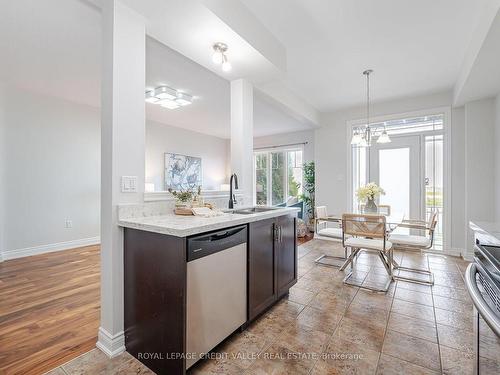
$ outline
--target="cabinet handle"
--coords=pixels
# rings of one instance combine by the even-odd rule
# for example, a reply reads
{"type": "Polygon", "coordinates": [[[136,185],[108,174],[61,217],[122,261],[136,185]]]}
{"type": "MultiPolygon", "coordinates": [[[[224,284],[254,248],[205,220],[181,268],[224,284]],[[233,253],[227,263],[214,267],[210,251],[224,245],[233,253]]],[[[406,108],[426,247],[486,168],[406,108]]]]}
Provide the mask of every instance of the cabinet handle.
{"type": "Polygon", "coordinates": [[[283,227],[279,226],[279,233],[278,231],[279,235],[279,242],[282,242],[282,228],[283,227]]]}

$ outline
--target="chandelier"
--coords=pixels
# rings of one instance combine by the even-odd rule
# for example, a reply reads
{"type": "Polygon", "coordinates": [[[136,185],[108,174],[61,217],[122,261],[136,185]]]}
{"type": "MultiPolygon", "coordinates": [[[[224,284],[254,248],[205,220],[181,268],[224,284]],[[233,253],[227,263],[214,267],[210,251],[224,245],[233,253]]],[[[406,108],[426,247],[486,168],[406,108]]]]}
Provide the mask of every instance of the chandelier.
{"type": "Polygon", "coordinates": [[[378,135],[376,130],[370,126],[370,91],[369,78],[371,73],[374,71],[370,69],[363,72],[366,77],[367,85],[367,92],[366,125],[363,127],[357,127],[353,129],[353,135],[351,141],[351,145],[355,145],[361,147],[370,147],[372,139],[377,138],[377,143],[390,143],[391,141],[389,136],[387,132],[385,122],[382,133],[378,135]]]}

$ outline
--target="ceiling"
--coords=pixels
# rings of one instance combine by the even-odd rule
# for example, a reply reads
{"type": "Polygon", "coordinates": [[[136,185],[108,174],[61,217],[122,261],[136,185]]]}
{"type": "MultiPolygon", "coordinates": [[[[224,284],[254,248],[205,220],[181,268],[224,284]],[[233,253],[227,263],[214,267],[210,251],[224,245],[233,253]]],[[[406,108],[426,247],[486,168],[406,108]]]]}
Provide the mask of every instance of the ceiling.
{"type": "Polygon", "coordinates": [[[500,92],[500,74],[498,74],[498,68],[500,64],[500,1],[491,1],[488,7],[484,9],[483,16],[481,20],[481,28],[477,29],[463,65],[461,74],[455,86],[454,95],[454,104],[459,107],[467,102],[495,96],[500,92]]]}
{"type": "Polygon", "coordinates": [[[287,49],[287,66],[286,79],[292,89],[301,94],[314,106],[322,112],[358,105],[365,100],[365,82],[361,72],[369,67],[375,72],[371,79],[373,101],[379,101],[443,91],[452,89],[457,79],[464,56],[473,32],[477,26],[481,9],[488,0],[356,0],[241,0],[287,49]]]}
{"type": "MultiPolygon", "coordinates": [[[[0,62],[0,80],[33,92],[62,98],[82,104],[99,107],[100,101],[101,22],[99,4],[82,0],[61,1],[57,0],[45,0],[39,3],[28,0],[18,0],[14,2],[2,0],[0,18],[0,48],[2,55],[0,62]],[[24,20],[23,27],[19,27],[20,19],[24,20]]],[[[218,75],[152,38],[146,38],[146,87],[152,88],[162,85],[167,85],[194,95],[194,103],[190,106],[169,110],[153,104],[146,103],[147,118],[158,122],[224,138],[230,138],[230,91],[228,77],[218,75]]],[[[289,131],[309,129],[309,126],[288,115],[274,103],[259,98],[260,94],[256,92],[254,131],[255,137],[289,131]]],[[[211,52],[205,54],[211,58],[211,52]]]]}
{"type": "Polygon", "coordinates": [[[147,38],[146,43],[147,56],[146,63],[146,89],[152,89],[159,86],[165,85],[187,93],[194,96],[193,104],[173,110],[166,109],[158,105],[147,103],[147,119],[191,130],[224,138],[230,138],[230,85],[228,81],[211,72],[182,55],[165,46],[152,38],[147,38]]]}
{"type": "MultiPolygon", "coordinates": [[[[196,97],[193,105],[173,112],[148,104],[147,117],[156,121],[222,137],[229,137],[229,80],[245,77],[256,86],[255,113],[255,136],[315,128],[320,112],[327,112],[362,104],[365,99],[365,82],[361,72],[368,67],[375,70],[372,79],[372,100],[379,101],[451,90],[456,81],[469,43],[485,3],[493,0],[356,0],[272,0],[121,0],[147,18],[147,33],[158,41],[147,38],[147,85],[151,87],[164,83],[191,93],[196,97]],[[230,73],[224,73],[211,60],[211,43],[223,40],[230,45],[229,55],[234,68],[230,73]]],[[[22,0],[11,1],[0,0],[2,9],[0,16],[0,80],[34,91],[94,106],[99,106],[101,34],[100,0],[46,0],[42,1],[22,0]]]]}
{"type": "MultiPolygon", "coordinates": [[[[151,120],[223,138],[230,138],[230,85],[228,81],[162,44],[151,38],[147,38],[146,85],[148,90],[163,84],[195,96],[192,105],[173,110],[168,110],[157,105],[147,103],[147,117],[151,120]]],[[[254,94],[254,136],[258,137],[287,132],[301,131],[311,129],[308,125],[288,114],[283,107],[255,89],[254,94]]]]}
{"type": "Polygon", "coordinates": [[[267,136],[277,134],[310,130],[310,126],[299,119],[292,117],[289,112],[274,100],[266,95],[261,93],[258,91],[254,91],[254,132],[255,136],[267,136]]]}

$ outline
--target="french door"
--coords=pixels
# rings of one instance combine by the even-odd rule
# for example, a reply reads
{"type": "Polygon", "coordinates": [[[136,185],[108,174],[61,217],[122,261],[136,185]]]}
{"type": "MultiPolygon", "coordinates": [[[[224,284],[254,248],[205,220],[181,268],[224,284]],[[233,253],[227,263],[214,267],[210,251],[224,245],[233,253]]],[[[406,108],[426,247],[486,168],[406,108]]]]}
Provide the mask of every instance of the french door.
{"type": "Polygon", "coordinates": [[[418,135],[410,136],[391,136],[392,142],[383,144],[373,143],[369,150],[369,176],[368,181],[372,181],[376,183],[384,189],[386,193],[380,197],[379,204],[387,205],[391,205],[391,212],[398,215],[403,215],[407,218],[419,218],[424,217],[422,210],[423,204],[423,188],[421,144],[421,137],[418,135]]]}

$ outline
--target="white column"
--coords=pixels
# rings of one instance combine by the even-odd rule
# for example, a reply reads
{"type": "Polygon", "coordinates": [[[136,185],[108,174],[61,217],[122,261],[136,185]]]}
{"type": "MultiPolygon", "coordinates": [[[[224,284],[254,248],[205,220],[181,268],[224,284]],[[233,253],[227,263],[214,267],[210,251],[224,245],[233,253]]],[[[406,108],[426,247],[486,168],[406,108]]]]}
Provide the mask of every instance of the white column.
{"type": "Polygon", "coordinates": [[[231,81],[231,173],[236,173],[238,177],[239,187],[243,192],[243,205],[249,205],[253,204],[253,87],[251,83],[243,79],[231,81]]]}
{"type": "Polygon", "coordinates": [[[117,0],[105,0],[102,13],[103,25],[103,52],[101,104],[101,322],[98,335],[97,347],[111,357],[125,351],[124,340],[123,259],[123,232],[117,225],[117,204],[143,202],[145,162],[145,104],[144,100],[145,84],[145,23],[143,18],[117,0]],[[125,193],[121,192],[121,176],[137,176],[137,191],[125,193]]]}
{"type": "Polygon", "coordinates": [[[5,121],[5,86],[0,82],[0,182],[1,180],[0,187],[0,262],[3,262],[4,243],[4,233],[5,221],[7,216],[5,203],[6,198],[5,187],[4,187],[7,182],[6,175],[7,160],[6,147],[6,127],[7,125],[5,121]]]}

